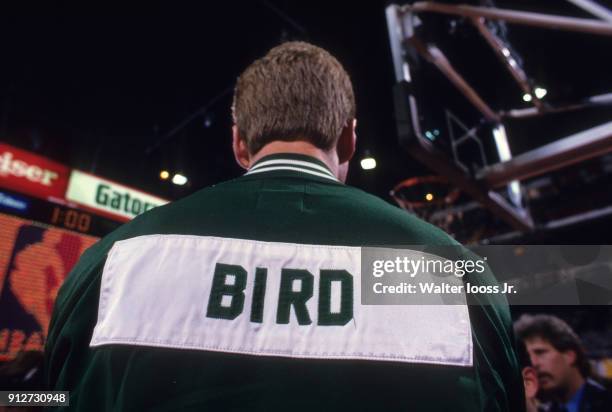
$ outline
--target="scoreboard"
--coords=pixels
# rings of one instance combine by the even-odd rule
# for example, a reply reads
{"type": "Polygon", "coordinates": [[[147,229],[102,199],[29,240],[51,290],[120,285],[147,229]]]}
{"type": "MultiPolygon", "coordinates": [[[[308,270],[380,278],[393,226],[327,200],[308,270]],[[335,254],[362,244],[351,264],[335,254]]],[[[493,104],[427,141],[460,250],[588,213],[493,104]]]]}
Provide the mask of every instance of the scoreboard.
{"type": "Polygon", "coordinates": [[[56,295],[60,286],[84,250],[96,242],[98,238],[58,228],[32,220],[20,218],[0,213],[0,361],[12,360],[21,350],[42,350],[56,295]]]}
{"type": "Polygon", "coordinates": [[[102,237],[118,227],[123,223],[94,213],[64,204],[56,203],[20,194],[0,188],[0,213],[4,213],[14,215],[44,224],[98,237],[102,237]]]}
{"type": "Polygon", "coordinates": [[[56,296],[60,286],[82,253],[100,238],[119,227],[122,223],[79,209],[6,190],[0,189],[0,362],[13,360],[21,351],[42,351],[56,296]]]}
{"type": "Polygon", "coordinates": [[[0,362],[13,360],[21,351],[42,351],[58,290],[83,252],[98,240],[138,214],[152,207],[167,203],[165,200],[107,179],[76,170],[39,155],[0,142],[0,362]],[[118,196],[125,201],[123,207],[115,207],[114,200],[118,196]],[[104,193],[109,198],[108,204],[104,203],[104,193]]]}

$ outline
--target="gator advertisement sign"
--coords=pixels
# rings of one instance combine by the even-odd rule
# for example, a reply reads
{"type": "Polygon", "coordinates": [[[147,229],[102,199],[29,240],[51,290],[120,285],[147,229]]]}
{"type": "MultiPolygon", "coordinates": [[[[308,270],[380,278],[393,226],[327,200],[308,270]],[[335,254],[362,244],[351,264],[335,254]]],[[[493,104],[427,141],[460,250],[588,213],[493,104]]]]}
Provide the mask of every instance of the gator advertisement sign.
{"type": "Polygon", "coordinates": [[[168,203],[168,201],[143,192],[94,175],[77,170],[73,170],[70,179],[66,196],[68,200],[94,212],[126,221],[130,220],[136,216],[158,206],[168,203]]]}
{"type": "Polygon", "coordinates": [[[12,360],[22,350],[42,350],[58,289],[82,253],[97,240],[97,238],[49,227],[27,220],[0,214],[0,361],[12,360]]]}

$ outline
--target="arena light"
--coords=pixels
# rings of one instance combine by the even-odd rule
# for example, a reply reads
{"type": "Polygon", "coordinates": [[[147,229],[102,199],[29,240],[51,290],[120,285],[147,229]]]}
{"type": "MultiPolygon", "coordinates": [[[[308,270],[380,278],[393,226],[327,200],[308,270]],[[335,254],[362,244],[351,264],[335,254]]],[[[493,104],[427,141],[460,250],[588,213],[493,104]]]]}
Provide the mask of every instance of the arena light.
{"type": "Polygon", "coordinates": [[[170,177],[170,173],[166,170],[162,170],[160,173],[160,179],[165,180],[166,180],[170,177]]]}
{"type": "Polygon", "coordinates": [[[425,199],[429,202],[431,202],[432,201],[434,197],[432,193],[428,193],[425,195],[425,199]]]}
{"type": "Polygon", "coordinates": [[[187,177],[184,176],[180,174],[175,174],[172,179],[172,183],[181,186],[186,184],[188,180],[187,177]]]}
{"type": "Polygon", "coordinates": [[[528,93],[525,93],[523,96],[523,101],[528,102],[532,101],[532,95],[528,93]]]}
{"type": "Polygon", "coordinates": [[[545,89],[540,87],[536,87],[534,91],[536,97],[539,99],[543,98],[547,94],[547,90],[545,89]]]}
{"type": "Polygon", "coordinates": [[[363,170],[370,170],[375,168],[377,164],[376,165],[376,160],[368,153],[366,153],[366,154],[362,159],[360,163],[363,170]]]}

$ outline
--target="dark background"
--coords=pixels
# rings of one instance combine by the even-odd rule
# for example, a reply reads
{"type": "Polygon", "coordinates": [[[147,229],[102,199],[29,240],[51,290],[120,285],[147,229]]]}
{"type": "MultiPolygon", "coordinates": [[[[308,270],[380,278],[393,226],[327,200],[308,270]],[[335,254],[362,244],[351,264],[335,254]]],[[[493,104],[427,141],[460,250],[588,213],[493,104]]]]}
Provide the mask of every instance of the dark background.
{"type": "MultiPolygon", "coordinates": [[[[388,192],[403,178],[432,174],[398,146],[391,91],[395,81],[384,12],[387,1],[256,1],[220,2],[149,2],[144,6],[111,6],[106,3],[4,2],[0,7],[0,140],[78,168],[175,201],[199,189],[242,174],[234,162],[230,142],[230,109],[232,88],[237,77],[248,64],[284,40],[307,40],[329,50],[344,64],[354,83],[358,108],[358,151],[347,182],[392,202],[388,192]],[[180,187],[158,178],[162,168],[188,176],[189,184],[180,187]],[[363,172],[358,161],[368,149],[377,160],[378,168],[363,172]]],[[[529,76],[550,91],[545,100],[553,104],[575,101],[588,96],[612,92],[611,37],[514,26],[507,26],[507,35],[529,76]]],[[[430,16],[423,20],[436,28],[432,36],[457,68],[495,110],[525,107],[520,90],[465,20],[430,16]]],[[[531,204],[534,215],[540,222],[612,204],[612,157],[608,155],[548,175],[547,191],[531,204]]],[[[610,106],[507,123],[511,149],[517,154],[612,119],[610,106]]],[[[587,342],[592,354],[610,356],[610,309],[602,307],[549,308],[569,321],[587,342]]],[[[473,122],[477,122],[467,104],[434,68],[422,63],[423,109],[432,114],[448,106],[473,122]]],[[[610,217],[521,240],[527,242],[609,244],[612,228],[610,217]]],[[[588,18],[593,17],[562,0],[498,0],[495,6],[588,18]]],[[[543,309],[515,307],[515,314],[543,309]]],[[[612,8],[611,0],[598,2],[612,8]]],[[[500,225],[502,233],[511,229],[500,225]]]]}
{"type": "MultiPolygon", "coordinates": [[[[242,174],[232,157],[230,142],[230,111],[232,88],[237,77],[250,62],[284,40],[307,40],[330,50],[344,65],[353,78],[358,108],[358,151],[347,182],[393,202],[388,192],[400,181],[409,177],[432,174],[398,146],[391,91],[395,81],[384,12],[387,2],[257,0],[228,2],[151,2],[143,6],[71,3],[25,3],[0,5],[0,140],[45,155],[62,163],[174,200],[210,185],[242,174]],[[189,184],[180,187],[158,178],[162,168],[188,176],[189,184]],[[358,162],[367,149],[377,160],[378,168],[363,172],[358,162]]],[[[554,105],[612,91],[611,37],[509,25],[502,28],[533,81],[549,90],[546,101],[554,105]]],[[[432,28],[431,41],[435,41],[455,66],[495,110],[525,107],[520,89],[467,21],[436,15],[425,15],[422,20],[432,28]]],[[[605,156],[549,175],[545,193],[530,204],[536,221],[548,221],[612,203],[612,156],[605,156]]],[[[511,147],[515,155],[611,119],[611,106],[598,108],[506,123],[511,147]]],[[[431,127],[441,126],[435,114],[447,107],[460,114],[470,127],[479,120],[465,99],[428,63],[421,64],[421,111],[429,114],[431,127]]],[[[570,243],[608,243],[610,219],[529,238],[520,241],[570,243]]],[[[473,0],[462,2],[586,18],[594,17],[563,0],[473,0]]],[[[512,228],[478,216],[474,220],[486,222],[502,234],[512,228]]],[[[491,153],[488,163],[498,161],[491,153]]]]}

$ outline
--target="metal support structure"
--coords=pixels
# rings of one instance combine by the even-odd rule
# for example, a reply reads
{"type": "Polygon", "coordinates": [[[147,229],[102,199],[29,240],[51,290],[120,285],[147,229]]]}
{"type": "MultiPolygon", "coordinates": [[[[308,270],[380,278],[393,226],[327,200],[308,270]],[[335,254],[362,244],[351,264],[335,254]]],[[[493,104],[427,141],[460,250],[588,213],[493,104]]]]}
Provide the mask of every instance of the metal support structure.
{"type": "MultiPolygon", "coordinates": [[[[394,18],[405,39],[427,60],[436,66],[483,115],[487,120],[499,123],[503,117],[518,118],[583,108],[600,104],[610,103],[609,95],[595,96],[573,105],[556,108],[546,107],[533,91],[528,76],[511,55],[510,48],[484,25],[485,18],[503,20],[510,22],[550,28],[560,28],[565,30],[584,31],[597,34],[612,35],[612,23],[593,20],[501,9],[467,6],[456,6],[431,2],[417,2],[412,5],[400,6],[388,6],[387,11],[387,19],[394,18]],[[494,112],[488,105],[454,68],[443,53],[436,46],[423,44],[414,34],[411,25],[405,23],[409,19],[413,19],[416,12],[431,12],[468,17],[510,73],[524,93],[533,96],[533,108],[494,112]],[[410,28],[410,33],[406,33],[406,28],[410,28]],[[594,27],[599,28],[593,33],[594,27]]],[[[612,15],[608,10],[588,0],[574,0],[584,6],[589,3],[594,11],[598,7],[599,17],[604,16],[606,12],[612,15]]],[[[405,66],[403,72],[408,73],[405,66]]],[[[394,54],[401,57],[401,53],[394,54]]]]}
{"type": "Polygon", "coordinates": [[[494,122],[499,122],[500,118],[458,72],[454,68],[440,49],[432,45],[426,45],[414,36],[407,39],[409,43],[427,60],[436,66],[464,95],[483,115],[488,120],[494,122]]]}
{"type": "Polygon", "coordinates": [[[573,215],[563,218],[547,222],[544,226],[545,230],[552,230],[567,227],[605,217],[612,215],[612,206],[606,207],[586,212],[573,215]]]}
{"type": "Polygon", "coordinates": [[[466,165],[461,158],[458,148],[464,144],[469,142],[473,142],[477,145],[480,157],[481,168],[486,166],[488,164],[483,145],[476,133],[476,128],[469,129],[464,123],[447,109],[445,113],[453,155],[456,164],[463,169],[466,173],[470,173],[470,169],[469,165],[466,165]],[[453,124],[462,129],[462,135],[456,138],[453,131],[454,129],[453,124]]]}
{"type": "MultiPolygon", "coordinates": [[[[414,36],[413,28],[411,23],[403,24],[410,21],[410,13],[406,16],[401,16],[400,7],[396,5],[391,5],[386,8],[386,17],[394,67],[397,82],[404,82],[410,86],[412,83],[409,66],[405,60],[404,47],[401,39],[408,37],[414,36]]],[[[419,138],[423,138],[417,113],[418,113],[416,100],[410,92],[408,98],[408,105],[411,125],[410,128],[419,138]]]]}
{"type": "Polygon", "coordinates": [[[508,161],[499,163],[488,167],[482,170],[477,177],[489,187],[501,187],[515,180],[520,180],[539,175],[612,152],[612,121],[561,139],[517,156],[508,161]]]}
{"type": "MultiPolygon", "coordinates": [[[[524,93],[532,93],[530,81],[525,73],[511,57],[510,49],[493,33],[486,27],[483,18],[495,19],[517,24],[603,35],[612,35],[612,25],[601,10],[595,15],[607,21],[592,20],[482,7],[458,6],[428,2],[418,2],[404,7],[388,6],[387,13],[389,35],[398,83],[395,88],[394,94],[400,142],[414,157],[461,189],[485,207],[519,231],[533,230],[534,225],[527,210],[521,207],[519,180],[540,175],[598,156],[612,152],[612,122],[588,129],[512,158],[501,119],[509,117],[518,118],[608,104],[612,103],[612,93],[594,96],[575,104],[562,107],[545,107],[538,99],[534,100],[534,108],[514,110],[495,113],[454,68],[440,49],[433,45],[425,44],[414,35],[415,13],[430,12],[461,16],[470,18],[481,34],[498,55],[524,93]],[[484,118],[497,124],[494,136],[501,162],[484,168],[477,173],[476,180],[452,161],[421,134],[419,120],[417,102],[413,94],[410,73],[405,53],[407,45],[413,47],[419,54],[438,68],[480,112],[484,118]],[[515,207],[491,189],[509,185],[509,195],[515,207]]],[[[587,212],[565,222],[551,222],[539,227],[543,229],[551,229],[600,215],[587,212]]],[[[568,0],[586,7],[594,4],[590,1],[568,0]]]]}
{"type": "MultiPolygon", "coordinates": [[[[448,178],[450,183],[456,186],[472,197],[514,228],[521,231],[529,231],[533,229],[533,222],[526,209],[516,208],[509,204],[502,196],[478,183],[468,174],[437,149],[421,134],[417,103],[412,91],[411,79],[408,62],[405,60],[403,39],[414,39],[411,13],[401,15],[399,6],[391,5],[386,10],[389,35],[397,83],[394,89],[394,95],[398,132],[401,144],[418,160],[439,174],[448,178]]],[[[422,50],[448,72],[454,71],[446,59],[442,54],[427,48],[421,44],[422,50]]],[[[454,79],[461,84],[462,77],[458,75],[454,79]]],[[[498,116],[489,109],[492,120],[498,116]]]]}
{"type": "Polygon", "coordinates": [[[524,118],[536,116],[549,113],[556,113],[581,109],[606,105],[612,105],[612,93],[605,94],[589,97],[575,104],[558,107],[552,107],[548,106],[544,112],[541,111],[536,108],[514,109],[507,111],[503,111],[498,114],[503,118],[524,118]]]}
{"type": "Polygon", "coordinates": [[[516,229],[522,231],[529,231],[533,229],[533,222],[525,210],[517,208],[511,205],[500,195],[496,192],[474,182],[474,180],[461,169],[451,162],[431,144],[423,139],[414,139],[411,141],[405,140],[404,146],[413,156],[438,174],[447,177],[452,184],[458,187],[465,193],[469,195],[500,218],[516,229]]]}
{"type": "Polygon", "coordinates": [[[556,29],[601,35],[612,36],[612,24],[599,20],[578,18],[529,12],[502,9],[496,8],[461,5],[452,5],[433,2],[417,2],[411,5],[402,6],[402,11],[425,12],[448,14],[472,18],[484,17],[488,19],[501,20],[511,23],[550,29],[556,29]]]}
{"type": "MultiPolygon", "coordinates": [[[[493,132],[495,143],[499,158],[503,162],[512,160],[512,154],[509,145],[506,133],[505,128],[502,124],[498,124],[493,132]]],[[[520,182],[516,180],[510,182],[507,189],[509,197],[516,207],[521,207],[522,203],[522,198],[520,182]]]]}
{"type": "Polygon", "coordinates": [[[484,18],[480,17],[481,18],[473,18],[472,22],[486,41],[494,51],[502,63],[507,69],[525,94],[534,95],[533,103],[537,110],[540,111],[544,110],[543,103],[534,94],[529,79],[526,74],[511,54],[510,48],[498,37],[487,28],[484,22],[484,18]]]}
{"type": "MultiPolygon", "coordinates": [[[[580,224],[603,218],[612,216],[612,206],[608,206],[600,209],[592,210],[586,212],[573,215],[559,219],[550,221],[538,226],[536,229],[536,233],[567,228],[580,224]]],[[[482,244],[506,244],[510,242],[518,241],[525,234],[518,231],[506,232],[481,241],[482,244]]]]}
{"type": "Polygon", "coordinates": [[[612,23],[612,12],[606,8],[590,0],[567,0],[567,1],[601,19],[602,20],[612,23]]]}
{"type": "MultiPolygon", "coordinates": [[[[385,10],[388,29],[389,40],[391,48],[394,70],[397,81],[404,81],[411,82],[410,74],[407,63],[405,63],[403,46],[400,40],[406,37],[413,37],[413,32],[406,33],[405,31],[410,30],[411,26],[404,28],[400,16],[400,7],[396,5],[390,5],[385,10]]],[[[408,15],[406,18],[410,18],[408,15]]]]}

